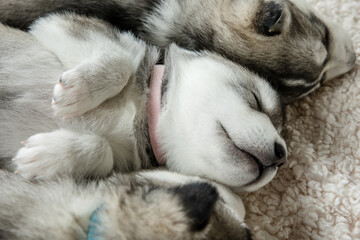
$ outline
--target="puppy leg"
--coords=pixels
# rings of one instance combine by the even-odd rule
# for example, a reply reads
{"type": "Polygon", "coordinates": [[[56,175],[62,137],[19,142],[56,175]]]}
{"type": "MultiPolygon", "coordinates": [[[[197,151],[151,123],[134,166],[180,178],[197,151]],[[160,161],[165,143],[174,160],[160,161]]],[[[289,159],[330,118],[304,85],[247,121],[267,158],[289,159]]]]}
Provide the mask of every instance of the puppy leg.
{"type": "Polygon", "coordinates": [[[69,117],[81,115],[97,107],[106,100],[119,94],[132,76],[132,72],[126,69],[131,69],[129,61],[116,55],[114,56],[109,55],[107,56],[99,56],[84,62],[74,68],[63,73],[59,81],[55,86],[53,92],[53,97],[52,106],[57,116],[64,116],[69,117]]]}
{"type": "Polygon", "coordinates": [[[128,33],[121,33],[105,22],[95,18],[90,18],[73,14],[54,14],[37,21],[31,28],[30,33],[58,58],[68,71],[62,74],[59,81],[54,90],[54,109],[57,114],[69,116],[80,115],[90,110],[95,108],[107,99],[113,97],[121,92],[128,82],[130,78],[134,77],[143,59],[148,48],[144,42],[134,37],[128,33]]]}
{"type": "Polygon", "coordinates": [[[24,147],[20,149],[13,160],[17,167],[16,172],[26,178],[48,178],[61,175],[70,175],[76,178],[81,178],[89,176],[103,177],[109,174],[113,168],[113,156],[111,148],[108,142],[102,137],[89,133],[78,133],[62,129],[53,132],[36,134],[24,142],[24,147]]]}

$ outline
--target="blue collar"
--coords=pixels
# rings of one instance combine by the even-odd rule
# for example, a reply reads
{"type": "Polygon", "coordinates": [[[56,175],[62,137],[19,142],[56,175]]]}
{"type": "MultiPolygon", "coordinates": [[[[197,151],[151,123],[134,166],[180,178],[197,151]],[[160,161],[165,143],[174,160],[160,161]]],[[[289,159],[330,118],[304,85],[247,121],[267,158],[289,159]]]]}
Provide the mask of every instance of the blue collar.
{"type": "Polygon", "coordinates": [[[102,240],[103,238],[101,232],[102,232],[100,219],[99,216],[99,211],[103,209],[103,205],[102,205],[95,209],[90,218],[87,240],[102,240]]]}

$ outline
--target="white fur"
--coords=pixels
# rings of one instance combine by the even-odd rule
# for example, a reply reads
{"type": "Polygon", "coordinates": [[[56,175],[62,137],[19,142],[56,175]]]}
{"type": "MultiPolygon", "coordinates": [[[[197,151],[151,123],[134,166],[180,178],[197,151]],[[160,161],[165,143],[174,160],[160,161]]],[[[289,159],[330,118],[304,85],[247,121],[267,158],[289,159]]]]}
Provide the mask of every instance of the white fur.
{"type": "MultiPolygon", "coordinates": [[[[54,82],[53,99],[52,103],[60,129],[52,132],[38,134],[30,138],[14,159],[20,174],[28,178],[41,178],[69,174],[75,177],[94,176],[106,176],[113,169],[124,171],[136,170],[149,165],[144,154],[147,144],[145,129],[147,89],[141,83],[146,82],[148,75],[141,62],[153,55],[153,63],[158,52],[128,34],[121,34],[98,20],[68,15],[53,15],[38,21],[32,28],[31,33],[50,51],[56,55],[66,70],[58,83],[54,82]],[[84,21],[84,29],[80,30],[75,27],[79,21],[84,21]],[[104,28],[97,28],[100,24],[104,28]]],[[[239,190],[243,187],[252,190],[265,184],[275,175],[277,168],[272,166],[276,161],[275,142],[284,147],[284,160],[286,156],[286,145],[278,132],[283,124],[274,118],[281,118],[279,99],[274,90],[262,79],[243,68],[217,55],[206,52],[193,53],[172,45],[169,50],[166,64],[167,90],[165,94],[157,130],[160,140],[160,148],[165,154],[168,168],[181,173],[209,178],[239,190]],[[259,164],[269,167],[262,176],[259,164]],[[255,97],[255,93],[261,104],[261,109],[257,109],[255,97]]],[[[38,82],[32,82],[37,87],[38,82]]]]}
{"type": "MultiPolygon", "coordinates": [[[[73,68],[88,61],[99,62],[98,58],[102,56],[114,55],[118,58],[125,55],[125,59],[131,56],[132,60],[131,62],[134,72],[138,67],[141,60],[144,56],[144,52],[143,50],[145,43],[141,41],[134,41],[134,37],[130,34],[122,34],[118,41],[112,39],[107,35],[100,31],[96,31],[96,29],[83,29],[84,39],[79,39],[79,37],[73,36],[68,32],[66,32],[66,27],[71,28],[70,23],[67,19],[72,18],[73,14],[64,14],[62,18],[55,14],[45,18],[41,18],[32,25],[30,33],[47,48],[53,52],[57,56],[67,69],[73,68]],[[67,54],[71,51],[71,55],[67,54]],[[92,38],[92,41],[87,40],[92,38]]],[[[114,29],[112,34],[115,36],[121,34],[114,29]]]]}
{"type": "MultiPolygon", "coordinates": [[[[285,145],[284,141],[279,135],[267,115],[258,112],[249,107],[248,100],[242,96],[230,86],[236,84],[237,77],[246,79],[247,75],[237,76],[230,66],[222,65],[211,59],[201,59],[189,60],[185,58],[177,58],[178,63],[172,73],[178,78],[170,84],[168,98],[160,116],[158,133],[162,150],[165,154],[169,168],[188,175],[211,176],[215,180],[233,187],[241,187],[236,183],[241,182],[249,183],[253,181],[257,167],[248,162],[241,164],[233,160],[224,144],[224,139],[219,136],[218,122],[223,125],[236,145],[257,157],[261,162],[265,162],[273,154],[275,142],[285,145]],[[199,71],[199,69],[206,69],[206,71],[199,71]]],[[[260,82],[257,86],[260,90],[264,105],[271,112],[275,107],[276,94],[267,84],[259,79],[254,80],[260,82]]]]}
{"type": "Polygon", "coordinates": [[[71,175],[76,176],[79,174],[75,171],[83,171],[92,176],[106,176],[113,168],[113,154],[108,142],[103,138],[94,134],[78,133],[62,129],[48,133],[42,133],[32,136],[24,143],[24,147],[20,149],[13,161],[17,164],[17,172],[27,178],[32,178],[36,176],[50,177],[56,175],[71,175]]]}

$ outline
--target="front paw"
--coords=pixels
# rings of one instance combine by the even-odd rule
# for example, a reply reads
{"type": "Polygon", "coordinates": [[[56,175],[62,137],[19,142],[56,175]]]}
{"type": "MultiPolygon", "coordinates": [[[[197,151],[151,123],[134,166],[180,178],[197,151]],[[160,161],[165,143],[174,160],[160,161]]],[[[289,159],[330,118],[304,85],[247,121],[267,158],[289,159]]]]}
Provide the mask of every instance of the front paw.
{"type": "Polygon", "coordinates": [[[56,143],[56,138],[55,140],[51,133],[42,133],[30,137],[27,141],[23,142],[24,147],[19,150],[13,160],[13,161],[17,167],[15,172],[28,179],[51,178],[60,174],[64,174],[67,166],[64,166],[64,162],[60,159],[64,157],[64,153],[60,153],[57,149],[57,144],[61,144],[61,142],[56,143]]]}
{"type": "Polygon", "coordinates": [[[84,77],[80,72],[75,69],[63,73],[59,81],[55,86],[53,92],[52,106],[55,112],[55,116],[61,116],[66,118],[81,115],[95,107],[91,97],[93,97],[84,77]]]}
{"type": "Polygon", "coordinates": [[[13,160],[17,168],[16,172],[26,178],[31,179],[51,178],[66,175],[76,178],[93,177],[103,177],[108,175],[113,169],[113,159],[112,150],[107,140],[99,136],[89,133],[80,133],[61,129],[52,132],[36,134],[23,143],[24,147],[19,150],[13,160]]]}

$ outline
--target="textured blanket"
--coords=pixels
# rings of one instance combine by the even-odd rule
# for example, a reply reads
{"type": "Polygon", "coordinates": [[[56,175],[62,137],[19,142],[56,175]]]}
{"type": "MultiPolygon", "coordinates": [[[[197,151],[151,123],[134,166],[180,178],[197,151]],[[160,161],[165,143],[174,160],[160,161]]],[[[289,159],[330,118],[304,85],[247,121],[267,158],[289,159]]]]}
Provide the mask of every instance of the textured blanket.
{"type": "Polygon", "coordinates": [[[360,50],[360,0],[308,0],[314,7],[332,20],[342,24],[352,37],[358,58],[355,68],[348,74],[326,83],[309,96],[287,107],[287,121],[285,133],[289,154],[287,164],[282,167],[273,181],[263,188],[244,197],[244,202],[247,209],[247,223],[252,231],[255,239],[259,240],[282,239],[292,239],[296,240],[309,239],[360,239],[360,66],[359,62],[360,50]]]}

